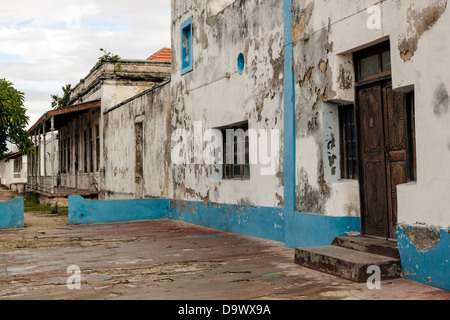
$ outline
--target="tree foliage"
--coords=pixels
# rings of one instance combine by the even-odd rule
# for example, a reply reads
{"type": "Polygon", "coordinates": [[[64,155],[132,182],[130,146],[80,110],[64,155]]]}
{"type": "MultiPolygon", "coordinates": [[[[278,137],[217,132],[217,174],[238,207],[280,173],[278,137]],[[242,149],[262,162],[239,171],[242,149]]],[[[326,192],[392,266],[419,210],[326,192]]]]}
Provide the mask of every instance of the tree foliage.
{"type": "Polygon", "coordinates": [[[67,85],[62,87],[63,95],[64,96],[60,97],[57,95],[51,95],[52,101],[51,105],[53,109],[61,109],[67,107],[69,103],[70,99],[70,93],[71,89],[72,89],[70,84],[67,85]]]}
{"type": "Polygon", "coordinates": [[[26,109],[24,105],[25,98],[24,93],[16,90],[13,86],[13,84],[5,79],[0,79],[0,159],[5,159],[8,153],[8,142],[18,147],[20,152],[26,155],[29,155],[33,153],[35,149],[30,137],[26,129],[30,118],[26,114],[26,109]]]}

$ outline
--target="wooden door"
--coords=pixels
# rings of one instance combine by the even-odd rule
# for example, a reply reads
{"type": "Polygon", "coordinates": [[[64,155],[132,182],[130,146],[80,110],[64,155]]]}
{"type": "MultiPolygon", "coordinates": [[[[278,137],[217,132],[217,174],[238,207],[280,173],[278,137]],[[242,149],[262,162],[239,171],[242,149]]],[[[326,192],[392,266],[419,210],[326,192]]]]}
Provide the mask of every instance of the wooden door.
{"type": "Polygon", "coordinates": [[[395,226],[397,222],[397,197],[396,188],[398,184],[402,184],[408,182],[408,174],[407,153],[408,146],[405,95],[393,90],[390,82],[378,82],[359,88],[357,93],[358,103],[358,121],[361,188],[362,220],[362,227],[364,235],[376,236],[386,238],[395,238],[396,233],[395,226]]]}
{"type": "Polygon", "coordinates": [[[408,125],[406,107],[406,95],[402,92],[394,91],[390,83],[383,87],[383,94],[385,110],[384,109],[385,119],[385,134],[386,156],[388,203],[388,223],[387,238],[396,239],[396,225],[398,220],[397,193],[397,185],[409,182],[408,145],[408,125]]]}
{"type": "Polygon", "coordinates": [[[144,152],[143,139],[143,123],[141,122],[135,124],[135,199],[142,199],[144,194],[144,190],[143,163],[144,152]]]}

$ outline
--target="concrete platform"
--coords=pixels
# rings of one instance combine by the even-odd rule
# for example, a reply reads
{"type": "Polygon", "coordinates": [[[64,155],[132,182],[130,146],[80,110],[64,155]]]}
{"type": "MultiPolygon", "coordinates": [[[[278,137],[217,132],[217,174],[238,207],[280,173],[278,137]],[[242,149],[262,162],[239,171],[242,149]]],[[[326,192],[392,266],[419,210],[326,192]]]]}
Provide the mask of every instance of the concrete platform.
{"type": "Polygon", "coordinates": [[[399,253],[395,242],[380,239],[363,237],[337,237],[330,246],[317,247],[311,248],[297,248],[295,255],[295,262],[299,265],[347,279],[359,283],[366,283],[369,278],[373,275],[369,270],[370,267],[377,266],[381,272],[380,276],[381,280],[389,280],[401,277],[402,267],[399,253]]]}
{"type": "Polygon", "coordinates": [[[378,266],[381,271],[381,279],[384,280],[399,278],[401,274],[401,264],[400,260],[389,257],[353,250],[336,246],[322,246],[324,247],[302,248],[296,250],[295,260],[297,264],[320,271],[324,272],[356,282],[361,283],[366,283],[368,279],[372,274],[366,273],[370,266],[378,266]]]}
{"type": "Polygon", "coordinates": [[[32,228],[0,231],[0,300],[48,300],[65,299],[88,300],[120,299],[131,300],[335,300],[339,299],[380,300],[450,300],[450,292],[402,279],[383,282],[380,290],[369,290],[365,284],[356,283],[296,265],[293,258],[294,250],[287,248],[281,243],[227,233],[170,220],[94,225],[52,227],[48,229],[32,228]],[[70,290],[67,286],[68,276],[67,267],[77,265],[80,271],[80,290],[70,290]]]}
{"type": "Polygon", "coordinates": [[[400,255],[397,246],[397,242],[389,241],[377,238],[363,237],[349,237],[341,236],[343,237],[338,237],[333,241],[332,245],[350,249],[358,251],[364,252],[391,257],[395,259],[400,259],[400,255]]]}

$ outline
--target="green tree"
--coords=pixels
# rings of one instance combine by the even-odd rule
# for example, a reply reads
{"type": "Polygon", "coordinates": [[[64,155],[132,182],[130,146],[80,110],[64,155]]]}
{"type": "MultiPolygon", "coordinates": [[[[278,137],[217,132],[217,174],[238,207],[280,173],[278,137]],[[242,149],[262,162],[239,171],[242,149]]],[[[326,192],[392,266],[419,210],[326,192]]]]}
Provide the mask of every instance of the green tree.
{"type": "Polygon", "coordinates": [[[26,109],[24,105],[25,98],[23,93],[17,90],[13,86],[13,84],[5,79],[0,79],[0,159],[5,159],[9,151],[8,146],[8,142],[18,147],[21,152],[26,155],[30,155],[34,153],[35,150],[34,145],[26,129],[30,118],[26,114],[26,109]]]}
{"type": "Polygon", "coordinates": [[[57,95],[51,95],[52,101],[51,105],[53,109],[61,109],[67,107],[69,103],[70,99],[70,93],[71,89],[72,89],[70,84],[67,85],[62,87],[63,95],[64,96],[60,97],[57,95]]]}

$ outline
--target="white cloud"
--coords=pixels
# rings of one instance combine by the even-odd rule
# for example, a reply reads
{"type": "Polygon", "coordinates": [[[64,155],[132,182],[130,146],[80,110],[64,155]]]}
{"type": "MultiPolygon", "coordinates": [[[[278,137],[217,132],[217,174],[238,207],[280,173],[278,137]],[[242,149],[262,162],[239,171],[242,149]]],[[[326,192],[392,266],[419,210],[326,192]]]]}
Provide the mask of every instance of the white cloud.
{"type": "Polygon", "coordinates": [[[46,111],[51,108],[51,94],[60,94],[62,86],[66,84],[76,85],[81,78],[85,77],[102,53],[98,50],[102,48],[127,59],[145,59],[161,48],[170,45],[170,0],[116,0],[108,2],[103,0],[81,0],[74,2],[59,0],[43,0],[39,1],[21,0],[2,2],[0,13],[0,78],[5,78],[14,83],[15,88],[26,94],[26,106],[29,110],[30,126],[46,111]]]}

